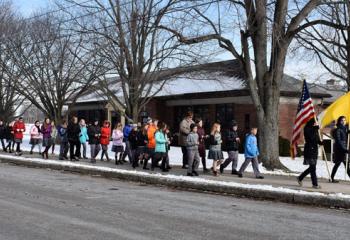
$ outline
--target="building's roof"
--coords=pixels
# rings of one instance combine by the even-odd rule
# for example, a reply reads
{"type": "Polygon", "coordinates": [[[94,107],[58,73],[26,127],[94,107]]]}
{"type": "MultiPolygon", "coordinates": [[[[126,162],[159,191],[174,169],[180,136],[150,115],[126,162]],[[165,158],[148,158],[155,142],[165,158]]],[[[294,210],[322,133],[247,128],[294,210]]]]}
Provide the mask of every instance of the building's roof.
{"type": "MultiPolygon", "coordinates": [[[[250,95],[245,81],[243,72],[240,67],[238,61],[232,60],[230,61],[226,61],[203,64],[189,67],[183,67],[180,71],[171,70],[165,70],[160,73],[165,75],[172,76],[165,81],[160,81],[153,85],[154,89],[151,94],[155,94],[155,97],[165,97],[169,98],[183,95],[192,94],[220,92],[240,91],[244,92],[244,95],[250,95]],[[168,73],[172,71],[175,73],[173,75],[168,73]]],[[[284,75],[281,86],[281,96],[300,97],[302,86],[302,81],[288,75],[284,75]]],[[[101,93],[91,92],[78,98],[77,103],[104,101],[108,99],[101,93]]],[[[118,78],[111,78],[107,81],[111,82],[109,89],[115,92],[115,94],[121,98],[120,100],[123,101],[123,95],[118,78]]],[[[317,98],[332,97],[326,92],[328,91],[316,86],[309,89],[312,97],[317,98]]]]}

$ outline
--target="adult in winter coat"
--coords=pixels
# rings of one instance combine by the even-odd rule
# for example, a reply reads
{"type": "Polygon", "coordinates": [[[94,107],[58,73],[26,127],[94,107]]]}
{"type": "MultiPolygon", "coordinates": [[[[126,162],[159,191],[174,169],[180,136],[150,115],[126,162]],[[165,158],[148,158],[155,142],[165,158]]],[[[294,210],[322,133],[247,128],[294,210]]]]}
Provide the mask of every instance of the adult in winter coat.
{"type": "Polygon", "coordinates": [[[48,158],[48,151],[50,148],[52,144],[51,131],[52,133],[52,126],[49,118],[46,118],[41,128],[41,131],[43,135],[43,147],[45,147],[45,149],[43,153],[42,154],[43,158],[49,159],[48,158]]]}
{"type": "Polygon", "coordinates": [[[70,160],[73,161],[79,161],[80,151],[80,139],[79,141],[80,133],[80,127],[78,123],[78,118],[74,116],[73,116],[71,121],[68,125],[67,131],[68,139],[70,147],[70,160]]]}
{"type": "Polygon", "coordinates": [[[304,150],[304,165],[309,165],[309,168],[304,171],[301,175],[297,177],[297,180],[300,186],[302,186],[302,182],[305,177],[309,174],[311,175],[311,179],[313,187],[314,188],[321,188],[318,184],[316,172],[316,167],[318,155],[318,145],[322,145],[322,141],[321,143],[318,132],[319,128],[319,127],[316,123],[314,118],[312,118],[312,119],[308,121],[304,128],[304,137],[305,141],[304,150]]]}
{"type": "Polygon", "coordinates": [[[213,165],[212,169],[213,173],[214,176],[218,176],[217,169],[218,166],[220,166],[224,157],[221,149],[222,140],[220,131],[221,129],[221,127],[219,123],[214,123],[211,130],[210,139],[210,144],[209,148],[208,159],[212,159],[213,161],[213,165]]]}
{"type": "Polygon", "coordinates": [[[182,168],[186,169],[188,164],[187,155],[187,137],[190,132],[190,125],[194,123],[192,119],[193,119],[193,114],[190,110],[189,112],[187,112],[186,116],[181,122],[179,128],[179,140],[178,142],[181,147],[182,152],[183,156],[183,164],[182,168]]]}
{"type": "Polygon", "coordinates": [[[2,146],[4,152],[5,150],[5,143],[6,127],[3,121],[1,119],[0,122],[0,139],[2,146]]]}
{"type": "Polygon", "coordinates": [[[239,152],[238,153],[239,144],[240,140],[237,132],[238,126],[236,121],[232,121],[232,123],[229,129],[226,133],[226,149],[228,152],[228,157],[220,167],[220,172],[223,173],[223,171],[232,161],[232,174],[236,174],[237,176],[237,168],[239,152]]]}
{"type": "Polygon", "coordinates": [[[69,148],[68,138],[67,127],[67,122],[65,119],[62,123],[62,124],[58,129],[58,135],[60,138],[60,149],[59,160],[66,160],[68,159],[67,155],[69,148]]]}
{"type": "Polygon", "coordinates": [[[122,129],[122,125],[121,123],[117,123],[112,133],[112,141],[113,139],[112,152],[116,153],[115,154],[115,163],[116,165],[125,163],[122,160],[123,155],[124,151],[123,140],[124,137],[122,129]],[[118,155],[119,153],[119,157],[118,159],[118,155]]]}
{"type": "Polygon", "coordinates": [[[25,131],[25,124],[22,117],[21,117],[14,123],[13,127],[14,137],[14,142],[15,142],[17,146],[16,145],[16,150],[15,154],[18,155],[22,155],[22,153],[20,147],[21,144],[23,139],[23,134],[25,131]]]}
{"type": "Polygon", "coordinates": [[[166,149],[166,145],[167,141],[165,135],[165,130],[166,126],[163,122],[159,122],[158,124],[158,128],[155,134],[155,140],[156,144],[155,147],[155,151],[154,158],[152,158],[152,162],[151,169],[152,171],[157,166],[159,161],[161,161],[161,167],[162,171],[166,172],[170,170],[166,169],[166,154],[167,150],[166,149]]]}
{"type": "Polygon", "coordinates": [[[83,157],[84,159],[88,159],[86,155],[87,149],[87,143],[89,139],[88,133],[87,131],[87,127],[84,119],[81,119],[79,124],[80,128],[80,132],[79,139],[80,143],[83,147],[83,157]]]}
{"type": "Polygon", "coordinates": [[[30,144],[32,145],[31,147],[30,154],[33,154],[33,149],[34,151],[35,146],[38,146],[39,150],[39,154],[41,154],[42,133],[41,134],[40,122],[38,121],[36,121],[34,125],[31,127],[30,132],[30,144]]]}
{"type": "MultiPolygon", "coordinates": [[[[332,171],[331,176],[331,180],[334,184],[340,182],[334,179],[334,178],[338,169],[342,162],[346,167],[346,154],[349,154],[349,151],[347,147],[348,133],[348,131],[346,125],[346,120],[345,116],[340,116],[337,120],[336,129],[333,130],[334,144],[334,162],[335,164],[332,171]]],[[[347,174],[350,176],[350,168],[348,168],[347,174]]]]}
{"type": "Polygon", "coordinates": [[[102,148],[101,161],[103,161],[103,158],[105,154],[108,162],[109,161],[110,161],[108,154],[108,146],[110,142],[111,134],[110,123],[109,121],[105,121],[102,128],[101,127],[101,132],[100,141],[102,148]]]}
{"type": "Polygon", "coordinates": [[[121,160],[122,162],[126,162],[125,160],[126,156],[128,156],[130,164],[132,163],[132,151],[130,145],[129,138],[128,140],[129,135],[133,128],[131,124],[127,124],[123,129],[123,135],[124,137],[123,141],[125,142],[125,152],[124,150],[123,155],[121,160]]]}
{"type": "Polygon", "coordinates": [[[187,155],[188,159],[188,163],[187,176],[198,176],[198,168],[200,160],[199,152],[198,151],[199,141],[199,137],[197,133],[198,128],[196,124],[191,124],[190,129],[192,130],[191,131],[187,137],[187,151],[188,151],[187,155]]]}
{"type": "Polygon", "coordinates": [[[89,126],[88,131],[89,140],[91,155],[91,163],[96,163],[96,157],[98,154],[100,150],[100,143],[101,129],[99,125],[99,121],[97,120],[95,120],[93,125],[89,126]]]}
{"type": "Polygon", "coordinates": [[[206,155],[205,140],[208,136],[205,133],[205,131],[203,127],[203,123],[202,119],[197,119],[195,122],[197,126],[197,132],[199,139],[198,151],[201,158],[201,160],[203,168],[203,172],[208,172],[207,166],[206,163],[206,155]]]}
{"type": "Polygon", "coordinates": [[[253,169],[255,177],[259,179],[263,179],[264,178],[261,174],[259,170],[258,160],[259,152],[257,140],[256,135],[258,130],[256,127],[252,127],[250,132],[251,133],[246,136],[245,143],[245,153],[244,151],[245,157],[245,161],[238,172],[238,175],[240,178],[243,177],[243,173],[251,161],[253,169]]]}

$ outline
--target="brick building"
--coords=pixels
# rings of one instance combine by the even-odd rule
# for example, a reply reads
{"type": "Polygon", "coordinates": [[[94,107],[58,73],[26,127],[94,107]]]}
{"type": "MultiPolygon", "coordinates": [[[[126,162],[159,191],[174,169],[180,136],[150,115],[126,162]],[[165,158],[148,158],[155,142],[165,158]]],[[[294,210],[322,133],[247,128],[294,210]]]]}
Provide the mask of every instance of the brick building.
{"type": "MultiPolygon", "coordinates": [[[[225,128],[233,118],[238,122],[242,134],[248,131],[250,127],[257,124],[257,119],[255,110],[241,70],[237,61],[224,61],[190,67],[182,74],[175,76],[167,81],[160,92],[151,100],[142,113],[140,118],[151,117],[164,121],[172,128],[174,132],[178,132],[178,126],[185,113],[191,109],[194,113],[195,117],[202,117],[205,129],[209,130],[212,122],[219,121],[225,128]]],[[[287,139],[291,139],[293,123],[296,113],[297,105],[300,97],[302,85],[302,81],[285,74],[281,86],[281,92],[279,116],[280,136],[287,139]]],[[[113,109],[113,105],[104,97],[100,94],[90,93],[79,98],[73,109],[73,113],[92,122],[93,118],[108,119],[114,123],[118,121],[124,122],[123,118],[113,109]]],[[[320,106],[324,99],[331,97],[326,90],[314,85],[310,90],[316,110],[319,111],[320,106]]]]}

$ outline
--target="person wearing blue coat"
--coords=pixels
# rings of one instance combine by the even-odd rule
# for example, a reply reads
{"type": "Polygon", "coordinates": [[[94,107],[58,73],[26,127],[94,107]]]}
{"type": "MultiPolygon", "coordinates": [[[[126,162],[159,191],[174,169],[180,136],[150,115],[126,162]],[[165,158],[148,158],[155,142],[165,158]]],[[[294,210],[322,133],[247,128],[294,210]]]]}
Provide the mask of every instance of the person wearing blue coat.
{"type": "Polygon", "coordinates": [[[238,172],[238,176],[242,178],[243,177],[243,173],[251,161],[255,177],[259,179],[263,179],[264,178],[261,174],[259,170],[258,160],[259,152],[256,135],[258,130],[256,127],[252,127],[254,128],[251,128],[250,134],[247,135],[245,142],[245,149],[244,153],[245,157],[245,161],[238,172]]]}
{"type": "Polygon", "coordinates": [[[86,120],[82,119],[80,121],[80,131],[79,138],[81,145],[82,143],[83,149],[83,157],[84,159],[88,159],[86,155],[87,149],[87,143],[89,139],[89,138],[85,121],[86,120]]]}
{"type": "Polygon", "coordinates": [[[132,164],[132,159],[133,159],[132,155],[132,151],[131,146],[129,139],[128,139],[130,134],[132,130],[135,125],[136,124],[126,124],[124,128],[123,129],[123,135],[124,139],[123,140],[125,143],[125,150],[121,159],[121,160],[124,164],[126,161],[125,159],[127,155],[128,156],[130,164],[132,164]]]}

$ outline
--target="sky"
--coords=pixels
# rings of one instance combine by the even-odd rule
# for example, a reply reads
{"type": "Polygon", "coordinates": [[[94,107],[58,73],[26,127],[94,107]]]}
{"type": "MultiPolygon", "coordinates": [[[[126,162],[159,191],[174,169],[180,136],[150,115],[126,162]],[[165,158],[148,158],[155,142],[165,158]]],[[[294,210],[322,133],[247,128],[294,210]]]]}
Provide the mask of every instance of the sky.
{"type": "MultiPolygon", "coordinates": [[[[314,62],[310,62],[304,61],[298,57],[298,59],[289,57],[286,61],[285,68],[285,73],[298,78],[306,78],[307,82],[312,82],[316,80],[320,75],[323,75],[324,81],[331,76],[327,76],[329,75],[324,76],[325,70],[325,69],[318,64],[314,62]]],[[[16,7],[16,9],[26,17],[28,17],[34,12],[41,9],[45,11],[45,9],[49,4],[54,2],[54,0],[13,0],[13,2],[16,7]]],[[[215,61],[232,59],[231,54],[226,53],[219,56],[215,61]]]]}

